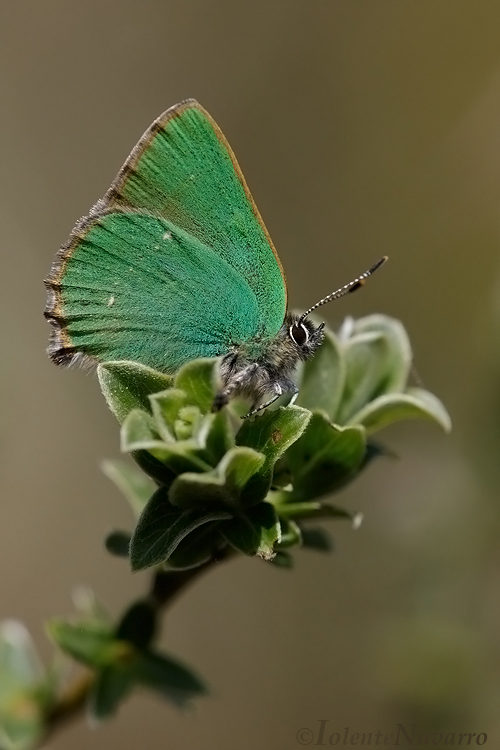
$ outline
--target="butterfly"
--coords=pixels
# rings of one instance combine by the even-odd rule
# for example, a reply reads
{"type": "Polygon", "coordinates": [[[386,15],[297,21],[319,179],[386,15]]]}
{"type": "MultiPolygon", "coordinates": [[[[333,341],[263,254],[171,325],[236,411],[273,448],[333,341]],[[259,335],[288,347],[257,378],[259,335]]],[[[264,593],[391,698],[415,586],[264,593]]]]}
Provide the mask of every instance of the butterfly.
{"type": "Polygon", "coordinates": [[[67,241],[58,252],[46,282],[48,297],[45,315],[52,327],[48,354],[59,365],[114,360],[131,360],[171,374],[186,362],[201,357],[220,357],[220,385],[212,407],[216,411],[237,396],[251,399],[250,416],[285,394],[296,395],[297,388],[291,377],[298,362],[312,357],[324,338],[324,324],[316,325],[307,317],[320,306],[357,289],[386,260],[385,256],[358,278],[319,301],[302,315],[287,311],[287,287],[282,265],[232,150],[217,124],[198,102],[190,98],[166,110],[144,133],[102,199],[76,224],[67,241]]]}

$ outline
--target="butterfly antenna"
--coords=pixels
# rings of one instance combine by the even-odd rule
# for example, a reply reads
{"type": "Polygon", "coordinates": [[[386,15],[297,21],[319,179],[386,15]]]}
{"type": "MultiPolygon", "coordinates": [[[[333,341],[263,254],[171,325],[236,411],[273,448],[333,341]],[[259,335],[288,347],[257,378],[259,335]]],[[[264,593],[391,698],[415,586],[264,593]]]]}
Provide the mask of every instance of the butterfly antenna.
{"type": "Polygon", "coordinates": [[[321,306],[329,302],[340,298],[349,293],[353,292],[362,287],[367,279],[388,260],[388,256],[382,256],[372,267],[355,279],[322,299],[306,311],[300,318],[299,323],[301,323],[308,315],[321,306]]]}

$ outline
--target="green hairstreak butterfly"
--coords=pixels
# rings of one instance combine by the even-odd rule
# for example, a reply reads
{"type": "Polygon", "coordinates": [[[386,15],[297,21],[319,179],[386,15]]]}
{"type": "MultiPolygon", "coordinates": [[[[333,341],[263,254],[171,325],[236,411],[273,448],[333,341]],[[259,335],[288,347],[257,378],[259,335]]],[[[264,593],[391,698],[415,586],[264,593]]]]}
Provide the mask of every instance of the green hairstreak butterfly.
{"type": "Polygon", "coordinates": [[[220,388],[213,405],[218,410],[236,395],[251,398],[253,414],[285,393],[294,394],[297,389],[290,376],[299,361],[311,358],[323,339],[323,325],[316,326],[308,317],[315,308],[355,290],[385,261],[384,257],[358,278],[319,301],[302,315],[287,311],[286,283],[280,260],[228,142],[210,115],[192,98],[172,107],[151,124],[131,153],[107,192],[76,225],[57,255],[46,283],[49,293],[45,315],[53,327],[48,353],[56,364],[84,363],[90,361],[132,360],[171,374],[185,362],[200,357],[220,357],[220,388]]]}

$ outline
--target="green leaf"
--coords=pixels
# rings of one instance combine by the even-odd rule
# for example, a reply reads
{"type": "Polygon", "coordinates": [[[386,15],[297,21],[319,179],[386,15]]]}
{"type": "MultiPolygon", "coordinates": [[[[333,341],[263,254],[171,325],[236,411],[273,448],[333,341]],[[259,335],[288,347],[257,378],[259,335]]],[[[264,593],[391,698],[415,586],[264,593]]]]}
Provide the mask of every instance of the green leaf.
{"type": "Polygon", "coordinates": [[[209,464],[200,457],[200,448],[194,440],[164,442],[159,438],[153,418],[145,412],[140,410],[132,410],[126,418],[121,429],[121,447],[124,452],[146,451],[159,461],[163,462],[175,474],[185,471],[206,471],[212,468],[209,464]]]}
{"type": "Polygon", "coordinates": [[[363,469],[371,463],[375,459],[379,457],[384,457],[394,459],[398,457],[392,450],[378,442],[368,439],[366,445],[366,449],[363,464],[363,469]]]}
{"type": "Polygon", "coordinates": [[[257,416],[252,420],[246,420],[237,434],[237,444],[250,447],[264,455],[266,459],[266,466],[273,466],[278,459],[304,432],[311,417],[311,413],[306,409],[293,405],[282,407],[275,411],[267,411],[263,414],[257,416]]]}
{"type": "Polygon", "coordinates": [[[192,437],[194,441],[191,445],[197,447],[200,457],[213,466],[217,464],[228,450],[234,445],[234,434],[227,410],[222,410],[216,414],[212,413],[206,414],[202,419],[200,410],[198,406],[188,406],[188,398],[184,391],[173,388],[165,392],[151,396],[151,403],[157,429],[164,440],[168,443],[175,439],[182,441],[192,437]]]}
{"type": "Polygon", "coordinates": [[[141,570],[167,560],[185,536],[200,525],[211,521],[228,519],[232,516],[226,512],[218,510],[197,509],[182,510],[172,505],[168,499],[168,491],[164,488],[160,488],[153,496],[141,515],[131,540],[130,553],[132,571],[141,570]]]}
{"type": "Polygon", "coordinates": [[[272,560],[275,555],[273,547],[275,543],[280,541],[281,535],[280,524],[275,509],[270,503],[263,502],[250,508],[244,513],[221,525],[220,529],[223,536],[232,547],[246,555],[257,555],[266,560],[272,560]]]}
{"type": "Polygon", "coordinates": [[[190,532],[179,544],[164,564],[164,567],[168,570],[187,570],[202,565],[212,559],[221,549],[225,545],[221,542],[221,538],[219,533],[220,521],[215,521],[206,523],[190,532]]]}
{"type": "Polygon", "coordinates": [[[115,631],[115,638],[127,641],[133,644],[137,649],[143,649],[149,646],[155,634],[156,626],[156,611],[154,606],[148,600],[139,600],[131,605],[126,611],[122,617],[115,631]]]}
{"type": "Polygon", "coordinates": [[[175,426],[175,439],[179,441],[187,440],[194,437],[198,434],[202,419],[200,409],[196,406],[184,406],[179,412],[179,417],[176,421],[175,426]]]}
{"type": "Polygon", "coordinates": [[[281,538],[279,544],[280,549],[293,546],[300,545],[302,544],[302,534],[301,529],[297,523],[290,519],[280,518],[281,534],[281,538]]]}
{"type": "Polygon", "coordinates": [[[286,494],[291,502],[307,500],[331,493],[350,481],[360,471],[365,451],[365,433],[363,427],[342,427],[332,424],[323,413],[314,412],[304,434],[289,449],[287,455],[288,466],[292,476],[293,491],[286,494]]]}
{"type": "Polygon", "coordinates": [[[77,586],[72,593],[72,600],[77,616],[78,623],[84,622],[88,622],[94,625],[99,624],[106,630],[112,632],[112,621],[110,616],[96,596],[92,589],[86,586],[77,586]]]}
{"type": "Polygon", "coordinates": [[[97,668],[117,663],[128,658],[131,652],[131,646],[122,641],[116,640],[111,629],[105,627],[101,624],[93,623],[81,623],[71,624],[61,620],[52,620],[47,625],[48,634],[60,648],[75,659],[89,666],[97,668]]]}
{"type": "Polygon", "coordinates": [[[320,527],[311,528],[307,527],[301,527],[303,547],[313,549],[317,551],[328,552],[333,551],[333,541],[330,534],[320,527]]]}
{"type": "MultiPolygon", "coordinates": [[[[30,635],[26,628],[21,622],[14,620],[5,620],[0,623],[0,674],[7,680],[7,674],[16,686],[29,686],[42,679],[43,671],[30,635]]],[[[0,699],[2,695],[3,682],[0,678],[0,699]]]]}
{"type": "Polygon", "coordinates": [[[175,427],[175,439],[181,441],[191,439],[197,435],[200,425],[202,417],[199,408],[195,406],[187,406],[179,411],[179,418],[176,422],[175,427]]]}
{"type": "Polygon", "coordinates": [[[332,420],[335,416],[341,400],[345,377],[345,363],[336,337],[331,331],[327,330],[323,342],[313,358],[307,361],[304,365],[297,404],[311,411],[316,409],[325,411],[332,420]]]}
{"type": "Polygon", "coordinates": [[[2,750],[31,750],[38,746],[45,732],[44,721],[44,711],[34,696],[21,691],[13,695],[5,706],[0,705],[0,746],[2,750]]]}
{"type": "Polygon", "coordinates": [[[165,442],[161,440],[152,416],[143,410],[139,409],[134,409],[129,412],[122,425],[121,432],[121,450],[124,452],[130,452],[138,450],[147,450],[152,452],[152,449],[163,450],[166,446],[165,442]]]}
{"type": "Polygon", "coordinates": [[[14,620],[6,620],[0,623],[0,747],[10,750],[27,750],[36,744],[43,733],[43,715],[47,705],[51,704],[54,698],[55,685],[51,675],[45,674],[39,661],[30,635],[22,623],[14,620]]]}
{"type": "Polygon", "coordinates": [[[446,432],[451,431],[451,420],[442,402],[430,392],[419,388],[410,388],[404,393],[390,394],[377,398],[357,413],[351,420],[353,424],[362,424],[370,434],[397,421],[414,418],[426,419],[436,422],[446,432]]]}
{"type": "Polygon", "coordinates": [[[286,453],[275,463],[272,480],[272,490],[288,488],[291,484],[291,474],[287,462],[287,458],[286,453]]]}
{"type": "Polygon", "coordinates": [[[115,530],[107,535],[105,539],[105,546],[107,551],[111,554],[118,557],[129,557],[129,549],[131,533],[115,530]]]}
{"type": "Polygon", "coordinates": [[[155,482],[134,466],[119,460],[106,460],[102,462],[101,467],[104,473],[121,491],[125,496],[136,516],[140,514],[157,487],[155,482]]]}
{"type": "Polygon", "coordinates": [[[216,413],[206,415],[201,423],[198,437],[204,449],[202,455],[211,465],[216,466],[230,449],[234,447],[235,443],[234,433],[230,418],[228,409],[223,409],[216,413]]]}
{"type": "Polygon", "coordinates": [[[122,361],[112,361],[98,365],[97,372],[101,389],[110,409],[121,424],[131,410],[139,408],[149,411],[150,407],[148,396],[152,393],[162,391],[171,386],[173,381],[171,377],[136,362],[122,361]]]}
{"type": "Polygon", "coordinates": [[[100,670],[90,696],[90,707],[92,716],[99,720],[107,719],[115,712],[119,705],[137,684],[155,690],[177,706],[183,707],[195,696],[206,693],[206,688],[197,675],[181,663],[152,650],[135,651],[126,663],[105,667],[100,670]]]}
{"type": "Polygon", "coordinates": [[[235,447],[228,451],[214,471],[202,473],[183,473],[173,482],[169,494],[170,501],[173,505],[181,507],[212,506],[220,506],[228,505],[232,507],[237,507],[239,499],[244,488],[248,483],[250,479],[264,465],[265,457],[251,448],[243,447],[235,447]]]}
{"type": "Polygon", "coordinates": [[[134,680],[129,665],[118,665],[105,667],[99,671],[97,675],[89,695],[89,704],[90,714],[93,719],[98,722],[108,719],[115,713],[119,706],[130,693],[134,686],[134,680]]]}
{"type": "Polygon", "coordinates": [[[291,569],[294,564],[294,560],[292,556],[289,552],[281,550],[277,550],[275,556],[269,561],[273,564],[279,567],[286,569],[291,569]]]}
{"type": "Polygon", "coordinates": [[[136,681],[156,691],[179,707],[186,705],[194,696],[205,694],[207,690],[204,684],[196,674],[178,661],[151,650],[145,653],[140,654],[134,667],[133,674],[136,681]]]}
{"type": "Polygon", "coordinates": [[[359,528],[363,519],[363,515],[361,513],[342,508],[331,504],[310,501],[308,502],[286,502],[275,506],[279,517],[285,519],[293,519],[297,520],[315,518],[315,519],[330,518],[334,518],[350,520],[355,529],[359,528]]]}
{"type": "Polygon", "coordinates": [[[347,320],[340,334],[340,340],[346,364],[346,380],[340,408],[335,420],[341,424],[347,424],[353,415],[375,398],[388,393],[400,391],[405,387],[411,365],[412,355],[408,337],[404,328],[399,321],[383,315],[371,315],[356,321],[347,320]]]}
{"type": "Polygon", "coordinates": [[[281,407],[275,411],[267,411],[262,415],[257,416],[253,421],[246,420],[236,435],[236,441],[237,445],[250,447],[265,456],[265,463],[260,471],[247,485],[241,499],[242,504],[254,504],[264,499],[271,485],[274,465],[284,453],[303,433],[311,417],[311,413],[306,409],[293,405],[281,407]]]}
{"type": "Polygon", "coordinates": [[[179,412],[187,403],[187,397],[183,390],[175,388],[171,388],[165,391],[151,395],[150,398],[151,407],[157,428],[159,433],[165,441],[170,441],[174,439],[175,428],[175,424],[179,416],[179,412]]]}
{"type": "Polygon", "coordinates": [[[139,451],[133,451],[131,455],[133,459],[138,465],[142,471],[148,475],[155,483],[155,487],[158,485],[170,486],[176,474],[163,463],[149,453],[149,451],[141,450],[139,451]]]}
{"type": "Polygon", "coordinates": [[[210,414],[215,394],[218,363],[216,359],[205,359],[201,358],[196,360],[189,362],[182,366],[175,377],[175,387],[183,391],[186,395],[188,402],[194,404],[200,408],[202,414],[210,414]]]}
{"type": "Polygon", "coordinates": [[[373,314],[359,319],[354,322],[352,333],[352,337],[361,336],[371,332],[382,333],[388,342],[390,354],[390,376],[386,385],[387,391],[393,392],[402,390],[406,384],[410,373],[413,356],[412,350],[408,335],[401,321],[383,314],[373,314]]]}

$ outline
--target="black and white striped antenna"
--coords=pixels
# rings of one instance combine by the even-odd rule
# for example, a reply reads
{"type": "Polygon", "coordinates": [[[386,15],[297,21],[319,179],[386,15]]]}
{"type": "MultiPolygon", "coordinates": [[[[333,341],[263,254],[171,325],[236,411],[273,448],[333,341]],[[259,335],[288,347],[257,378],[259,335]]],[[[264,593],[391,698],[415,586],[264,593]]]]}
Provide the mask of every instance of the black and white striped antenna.
{"type": "Polygon", "coordinates": [[[300,318],[298,322],[300,325],[308,315],[321,306],[331,301],[341,298],[347,294],[355,291],[364,285],[365,281],[388,260],[388,256],[383,256],[369,269],[362,274],[357,278],[330,294],[325,297],[308,309],[300,318]]]}

